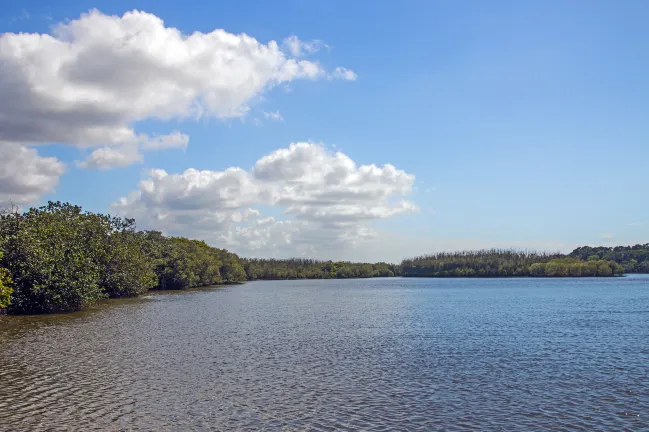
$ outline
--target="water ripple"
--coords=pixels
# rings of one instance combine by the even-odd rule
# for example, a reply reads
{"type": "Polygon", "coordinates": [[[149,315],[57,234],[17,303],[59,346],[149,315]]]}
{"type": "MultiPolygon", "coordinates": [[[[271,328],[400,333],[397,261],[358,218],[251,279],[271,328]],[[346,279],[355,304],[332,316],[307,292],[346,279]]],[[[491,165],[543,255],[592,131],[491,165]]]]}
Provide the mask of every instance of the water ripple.
{"type": "Polygon", "coordinates": [[[112,302],[87,312],[62,316],[0,318],[0,431],[96,430],[342,431],[528,431],[649,431],[649,324],[644,315],[649,308],[649,279],[640,277],[603,281],[537,280],[401,280],[256,282],[241,286],[186,293],[161,293],[142,300],[112,302]]]}

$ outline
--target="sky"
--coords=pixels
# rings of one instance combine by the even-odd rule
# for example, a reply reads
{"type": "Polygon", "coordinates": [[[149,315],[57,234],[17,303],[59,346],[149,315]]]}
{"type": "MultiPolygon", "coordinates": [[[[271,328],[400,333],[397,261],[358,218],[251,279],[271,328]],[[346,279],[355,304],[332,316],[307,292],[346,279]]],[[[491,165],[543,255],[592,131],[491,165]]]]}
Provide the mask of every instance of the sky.
{"type": "Polygon", "coordinates": [[[84,1],[26,0],[2,5],[0,24],[0,205],[37,206],[50,200],[71,202],[91,211],[136,218],[139,228],[200,239],[249,257],[291,257],[398,262],[403,258],[444,250],[507,247],[567,252],[581,245],[625,245],[649,242],[649,50],[649,3],[644,1],[333,1],[84,1]]]}

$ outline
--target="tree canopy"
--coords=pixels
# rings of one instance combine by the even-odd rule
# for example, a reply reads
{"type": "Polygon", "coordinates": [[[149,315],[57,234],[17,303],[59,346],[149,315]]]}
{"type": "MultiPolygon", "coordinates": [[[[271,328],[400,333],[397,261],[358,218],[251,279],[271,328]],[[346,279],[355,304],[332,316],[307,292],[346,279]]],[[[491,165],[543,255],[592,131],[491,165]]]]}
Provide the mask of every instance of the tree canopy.
{"type": "Polygon", "coordinates": [[[0,307],[7,308],[9,312],[30,314],[75,311],[105,298],[136,296],[153,289],[183,289],[229,282],[246,281],[246,275],[236,255],[225,250],[211,247],[201,241],[170,237],[154,231],[135,231],[135,221],[82,211],[81,207],[59,202],[51,202],[44,206],[21,213],[14,209],[0,214],[0,246],[3,252],[0,258],[0,307]]]}
{"type": "Polygon", "coordinates": [[[244,259],[242,261],[249,280],[266,279],[325,279],[336,278],[340,279],[351,278],[390,277],[401,275],[399,265],[384,263],[355,263],[344,261],[322,261],[310,259],[302,259],[298,258],[282,260],[274,259],[244,259]]]}
{"type": "Polygon", "coordinates": [[[106,298],[138,296],[152,289],[176,290],[261,279],[340,278],[383,277],[399,275],[399,265],[383,263],[376,264],[292,259],[283,260],[243,259],[224,249],[215,248],[202,241],[179,237],[168,237],[157,231],[137,231],[134,220],[83,211],[81,207],[67,203],[49,202],[46,206],[30,209],[22,214],[14,208],[0,214],[0,249],[5,253],[0,255],[0,310],[5,308],[11,313],[31,314],[75,311],[106,298]]]}
{"type": "MultiPolygon", "coordinates": [[[[12,293],[11,282],[11,278],[8,270],[4,268],[0,268],[0,310],[4,309],[9,305],[10,299],[12,293]]],[[[0,250],[0,261],[2,258],[3,254],[0,250]]]]}
{"type": "Polygon", "coordinates": [[[569,256],[585,260],[602,260],[613,261],[621,265],[626,273],[649,273],[649,243],[644,244],[637,244],[633,246],[597,247],[583,246],[572,251],[569,256]]]}
{"type": "Polygon", "coordinates": [[[629,272],[649,272],[649,244],[624,247],[583,247],[576,249],[569,255],[498,249],[431,254],[404,260],[400,265],[385,263],[355,263],[344,261],[323,261],[303,258],[283,259],[241,258],[228,250],[213,247],[202,241],[179,237],[168,237],[157,231],[137,231],[134,220],[83,211],[81,207],[67,203],[50,202],[45,206],[21,212],[14,208],[0,213],[0,309],[12,313],[31,314],[75,311],[106,298],[138,296],[152,289],[175,290],[263,279],[319,279],[405,276],[410,277],[509,277],[513,276],[550,277],[613,276],[629,272]]]}
{"type": "Polygon", "coordinates": [[[491,249],[489,250],[467,251],[431,254],[404,260],[401,265],[402,275],[408,277],[563,277],[598,276],[611,276],[623,274],[624,270],[621,266],[613,261],[597,259],[585,261],[572,257],[566,257],[560,254],[554,254],[503,249],[491,249]]]}

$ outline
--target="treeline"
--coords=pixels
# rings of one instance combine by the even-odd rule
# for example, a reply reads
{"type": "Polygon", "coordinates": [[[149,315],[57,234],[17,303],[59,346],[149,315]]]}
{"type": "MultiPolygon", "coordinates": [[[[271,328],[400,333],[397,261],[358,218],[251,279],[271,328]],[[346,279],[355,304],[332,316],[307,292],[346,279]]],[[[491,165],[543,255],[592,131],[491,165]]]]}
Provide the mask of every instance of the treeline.
{"type": "Polygon", "coordinates": [[[25,212],[7,211],[0,215],[0,307],[11,313],[30,314],[76,311],[105,298],[137,296],[153,289],[183,289],[229,282],[246,281],[246,276],[237,256],[225,250],[211,247],[200,241],[164,236],[156,231],[135,231],[135,221],[82,211],[81,207],[59,202],[51,202],[46,206],[25,212]]]}
{"type": "Polygon", "coordinates": [[[625,273],[624,268],[614,261],[595,259],[590,259],[585,261],[572,257],[563,257],[565,258],[553,259],[546,263],[536,263],[531,265],[529,270],[530,276],[537,277],[607,277],[621,275],[625,273]]]}
{"type": "Polygon", "coordinates": [[[261,279],[315,279],[385,277],[399,275],[399,266],[385,263],[374,264],[293,259],[286,260],[242,259],[227,250],[210,247],[205,242],[177,237],[166,237],[156,231],[137,231],[134,220],[83,211],[81,207],[59,202],[49,202],[47,206],[31,209],[23,214],[14,209],[0,213],[0,311],[19,314],[31,314],[65,312],[79,310],[102,299],[137,296],[154,289],[176,290],[261,279]]]}
{"type": "Polygon", "coordinates": [[[391,277],[400,275],[400,266],[386,263],[362,263],[322,261],[310,259],[289,259],[285,260],[271,259],[248,259],[244,258],[240,260],[244,267],[248,280],[304,279],[359,278],[382,277],[391,277]]]}
{"type": "Polygon", "coordinates": [[[49,202],[47,206],[31,209],[22,213],[14,209],[0,213],[0,312],[31,314],[75,311],[103,299],[138,296],[152,289],[174,290],[251,280],[359,278],[403,276],[412,277],[503,277],[518,276],[551,277],[614,276],[629,272],[649,272],[649,244],[615,248],[585,247],[576,249],[569,255],[498,249],[432,254],[404,260],[400,265],[322,261],[307,259],[244,259],[224,249],[212,247],[201,241],[178,237],[167,237],[156,231],[137,231],[134,220],[83,211],[81,207],[59,202],[49,202]]]}
{"type": "Polygon", "coordinates": [[[572,251],[569,256],[583,260],[602,260],[613,261],[621,265],[626,273],[649,273],[649,243],[644,244],[639,244],[632,246],[600,247],[592,247],[586,246],[578,248],[572,251]]]}
{"type": "Polygon", "coordinates": [[[622,275],[625,269],[614,261],[597,259],[592,258],[586,261],[573,257],[566,257],[560,254],[555,254],[503,249],[491,249],[474,251],[445,252],[421,256],[404,260],[401,264],[401,274],[406,277],[556,277],[607,276],[622,275]]]}

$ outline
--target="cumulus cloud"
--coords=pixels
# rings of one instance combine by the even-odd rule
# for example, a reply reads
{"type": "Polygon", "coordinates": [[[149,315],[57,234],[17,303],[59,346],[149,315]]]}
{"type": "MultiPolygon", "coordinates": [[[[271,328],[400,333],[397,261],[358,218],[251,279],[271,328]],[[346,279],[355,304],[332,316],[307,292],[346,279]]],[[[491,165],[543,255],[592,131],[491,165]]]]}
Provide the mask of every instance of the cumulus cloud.
{"type": "Polygon", "coordinates": [[[99,148],[93,151],[85,161],[78,161],[76,165],[80,168],[93,168],[102,170],[106,170],[115,167],[121,167],[130,165],[134,163],[143,161],[143,156],[139,151],[137,145],[133,144],[125,144],[125,145],[110,147],[108,146],[99,148]]]}
{"type": "MultiPolygon", "coordinates": [[[[274,40],[264,44],[245,34],[234,34],[218,29],[208,33],[184,34],[175,28],[165,26],[163,20],[153,14],[137,11],[128,12],[121,16],[109,16],[93,10],[77,19],[56,25],[51,34],[7,33],[0,35],[0,101],[0,142],[19,144],[38,144],[61,143],[84,147],[101,147],[81,166],[105,168],[141,160],[130,148],[135,142],[144,150],[187,146],[188,138],[179,132],[166,137],[143,140],[134,130],[137,122],[148,119],[160,120],[210,118],[224,119],[244,116],[257,98],[277,85],[284,85],[298,79],[313,80],[331,76],[320,63],[299,58],[301,54],[315,52],[316,45],[291,37],[286,42],[290,56],[274,40]]],[[[341,74],[338,67],[333,73],[336,77],[349,80],[350,73],[341,74]]]]}
{"type": "Polygon", "coordinates": [[[263,255],[291,255],[300,254],[317,255],[329,249],[357,245],[373,237],[375,233],[368,224],[373,221],[417,210],[416,205],[403,198],[412,191],[414,176],[389,165],[358,165],[342,152],[331,152],[321,145],[309,143],[295,143],[260,158],[250,170],[235,168],[219,171],[189,169],[180,174],[170,174],[163,170],[152,170],[135,191],[113,204],[113,209],[123,215],[136,218],[141,227],[161,230],[167,233],[207,239],[215,243],[228,245],[242,252],[263,255]],[[282,217],[262,215],[258,206],[278,209],[282,217]]]}
{"type": "Polygon", "coordinates": [[[189,142],[189,137],[177,131],[175,131],[168,135],[162,135],[150,137],[144,133],[132,141],[121,145],[113,146],[105,146],[97,149],[92,152],[85,161],[77,161],[76,166],[83,169],[90,168],[105,170],[117,167],[121,167],[128,166],[134,163],[143,163],[144,157],[141,151],[146,151],[177,148],[186,149],[189,142]]]}
{"type": "Polygon", "coordinates": [[[355,81],[357,78],[357,74],[353,71],[349,69],[342,67],[337,67],[334,71],[330,76],[330,78],[335,79],[340,79],[350,81],[355,81]]]}
{"type": "Polygon", "coordinates": [[[269,204],[284,207],[286,212],[308,220],[330,220],[334,221],[376,219],[412,210],[407,202],[392,203],[388,204],[388,198],[406,194],[411,190],[414,177],[409,175],[389,164],[382,167],[371,165],[357,166],[354,161],[341,152],[329,153],[323,146],[306,143],[298,143],[276,151],[258,160],[252,171],[253,176],[266,184],[267,200],[269,204]]]}
{"type": "Polygon", "coordinates": [[[65,165],[54,157],[41,157],[36,150],[12,143],[0,143],[0,205],[5,206],[11,203],[18,205],[35,204],[42,195],[52,191],[58,183],[59,176],[65,171],[65,165]]]}

